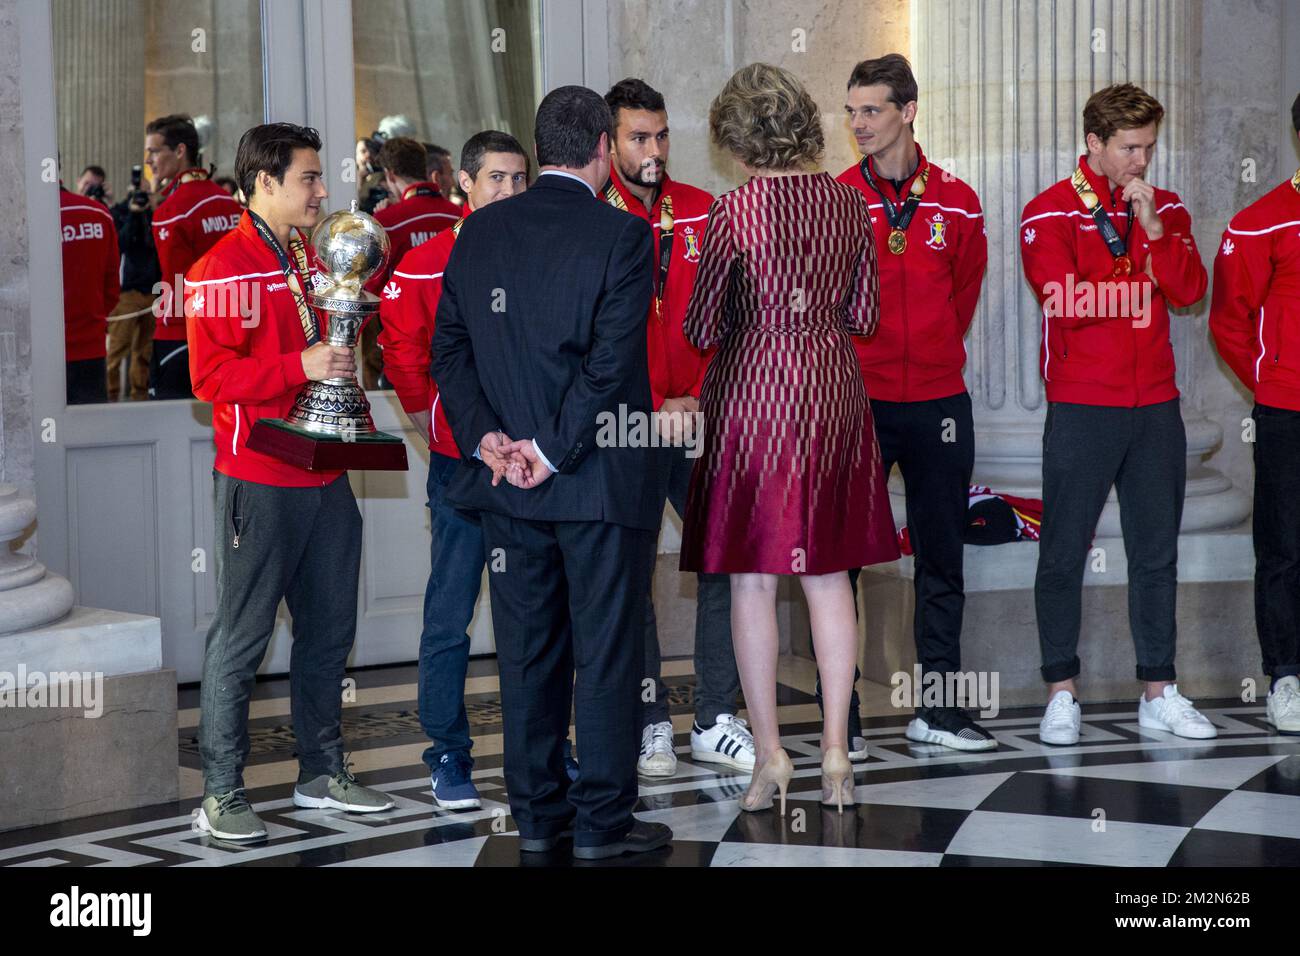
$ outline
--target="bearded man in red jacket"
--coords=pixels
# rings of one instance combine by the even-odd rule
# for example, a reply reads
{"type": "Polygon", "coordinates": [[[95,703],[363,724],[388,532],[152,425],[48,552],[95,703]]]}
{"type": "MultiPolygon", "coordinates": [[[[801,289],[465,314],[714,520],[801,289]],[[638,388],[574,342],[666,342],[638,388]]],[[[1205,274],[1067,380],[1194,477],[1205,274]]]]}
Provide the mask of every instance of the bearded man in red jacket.
{"type": "Polygon", "coordinates": [[[1150,185],[1144,178],[1151,163],[1164,110],[1152,96],[1130,83],[1094,92],[1082,112],[1087,147],[1072,173],[1027,203],[1020,226],[1020,249],[1025,275],[1042,305],[1041,372],[1049,402],[1044,431],[1042,528],[1035,589],[1043,678],[1049,685],[1049,702],[1039,728],[1042,742],[1068,746],[1078,742],[1080,722],[1076,685],[1083,577],[1096,526],[1112,486],[1117,491],[1129,577],[1129,617],[1137,658],[1136,678],[1146,686],[1137,711],[1140,726],[1198,739],[1216,737],[1217,730],[1177,689],[1174,663],[1178,537],[1186,484],[1186,445],[1169,330],[1169,307],[1188,308],[1204,295],[1208,279],[1193,241],[1190,214],[1176,193],[1150,185]]]}

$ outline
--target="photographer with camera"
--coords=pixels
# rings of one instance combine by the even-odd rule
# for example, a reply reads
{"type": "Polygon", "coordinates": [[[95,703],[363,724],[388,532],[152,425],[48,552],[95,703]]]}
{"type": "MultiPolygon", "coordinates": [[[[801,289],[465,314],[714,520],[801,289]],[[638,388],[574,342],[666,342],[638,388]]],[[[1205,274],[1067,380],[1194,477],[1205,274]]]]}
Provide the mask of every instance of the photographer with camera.
{"type": "Polygon", "coordinates": [[[125,362],[128,368],[129,400],[146,400],[155,320],[153,315],[154,287],[162,277],[152,232],[153,206],[155,199],[142,185],[142,166],[132,167],[132,186],[127,198],[110,209],[117,231],[121,263],[121,293],[117,306],[108,318],[107,391],[108,401],[118,401],[121,388],[121,366],[125,362]]]}
{"type": "Polygon", "coordinates": [[[111,204],[113,195],[106,181],[106,174],[103,168],[97,165],[88,165],[81,173],[76,184],[75,193],[95,200],[107,206],[111,204]]]}
{"type": "Polygon", "coordinates": [[[387,201],[389,195],[385,182],[386,178],[378,158],[385,139],[377,132],[371,136],[358,140],[356,150],[358,193],[358,205],[361,210],[371,215],[387,201]]]}

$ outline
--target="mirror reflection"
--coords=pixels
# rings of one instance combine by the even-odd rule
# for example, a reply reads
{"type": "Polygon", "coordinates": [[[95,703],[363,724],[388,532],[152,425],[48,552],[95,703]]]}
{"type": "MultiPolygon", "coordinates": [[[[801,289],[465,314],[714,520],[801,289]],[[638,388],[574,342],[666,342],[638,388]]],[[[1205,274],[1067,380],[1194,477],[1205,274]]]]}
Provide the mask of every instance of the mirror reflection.
{"type": "MultiPolygon", "coordinates": [[[[538,0],[353,0],[353,26],[357,194],[359,208],[375,215],[388,232],[392,248],[386,268],[373,278],[367,288],[379,295],[406,253],[450,227],[465,213],[473,180],[465,178],[462,168],[466,145],[478,132],[493,130],[513,135],[527,158],[533,155],[532,120],[540,95],[540,16],[538,0]]],[[[385,372],[382,315],[362,329],[358,373],[365,389],[393,388],[397,381],[385,372]]]]}
{"type": "Polygon", "coordinates": [[[68,403],[191,398],[184,324],[171,291],[190,265],[237,223],[242,207],[231,175],[236,145],[243,130],[263,120],[260,2],[256,0],[53,0],[67,395],[68,403]]]}

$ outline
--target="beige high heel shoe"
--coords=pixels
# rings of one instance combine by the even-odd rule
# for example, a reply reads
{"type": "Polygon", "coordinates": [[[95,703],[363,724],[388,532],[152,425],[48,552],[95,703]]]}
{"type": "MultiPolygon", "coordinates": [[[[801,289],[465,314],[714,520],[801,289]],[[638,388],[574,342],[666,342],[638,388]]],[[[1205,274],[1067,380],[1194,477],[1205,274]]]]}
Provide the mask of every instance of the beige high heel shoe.
{"type": "Polygon", "coordinates": [[[738,802],[741,809],[748,812],[755,812],[772,808],[774,792],[779,793],[781,817],[785,815],[787,788],[793,773],[793,766],[784,748],[779,748],[755,771],[748,789],[738,802]]]}
{"type": "Polygon", "coordinates": [[[842,815],[844,805],[855,806],[853,768],[843,748],[835,747],[825,751],[822,763],[822,794],[821,803],[828,806],[834,804],[842,815]]]}

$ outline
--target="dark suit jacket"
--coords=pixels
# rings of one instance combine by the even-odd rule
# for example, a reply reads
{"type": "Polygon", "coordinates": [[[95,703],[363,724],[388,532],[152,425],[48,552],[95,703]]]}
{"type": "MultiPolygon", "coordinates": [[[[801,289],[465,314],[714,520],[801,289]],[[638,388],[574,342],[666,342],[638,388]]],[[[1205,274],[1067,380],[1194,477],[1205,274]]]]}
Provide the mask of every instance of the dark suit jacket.
{"type": "Polygon", "coordinates": [[[465,219],[444,272],[433,343],[432,373],[463,459],[445,497],[454,506],[539,521],[600,521],[657,531],[661,521],[667,485],[654,448],[597,447],[597,432],[608,419],[652,412],[647,359],[646,323],[651,295],[651,232],[647,223],[594,198],[584,184],[562,176],[544,174],[523,194],[481,208],[465,219]],[[513,439],[532,438],[558,472],[538,487],[523,491],[504,482],[492,488],[490,470],[473,456],[484,434],[499,429],[513,439]]]}

